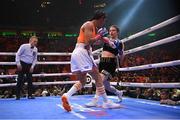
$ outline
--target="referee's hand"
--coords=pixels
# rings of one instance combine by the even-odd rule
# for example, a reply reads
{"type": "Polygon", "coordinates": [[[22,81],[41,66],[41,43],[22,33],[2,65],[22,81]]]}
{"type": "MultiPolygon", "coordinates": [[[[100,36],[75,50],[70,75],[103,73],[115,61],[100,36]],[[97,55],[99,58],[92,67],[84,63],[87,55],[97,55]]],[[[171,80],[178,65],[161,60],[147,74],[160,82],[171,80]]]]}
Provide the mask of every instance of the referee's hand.
{"type": "Polygon", "coordinates": [[[32,66],[30,69],[30,73],[33,73],[34,69],[32,66]]]}
{"type": "Polygon", "coordinates": [[[17,66],[17,71],[22,71],[22,67],[19,63],[17,66]]]}

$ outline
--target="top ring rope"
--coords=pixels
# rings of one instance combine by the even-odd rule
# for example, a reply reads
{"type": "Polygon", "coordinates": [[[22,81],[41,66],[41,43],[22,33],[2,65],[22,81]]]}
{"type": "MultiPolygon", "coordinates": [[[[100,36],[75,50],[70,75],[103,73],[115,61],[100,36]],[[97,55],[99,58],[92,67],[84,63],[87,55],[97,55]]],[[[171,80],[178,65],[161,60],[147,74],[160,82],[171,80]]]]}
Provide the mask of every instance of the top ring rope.
{"type": "Polygon", "coordinates": [[[180,15],[178,15],[174,17],[167,20],[152,27],[146,29],[142,31],[130,36],[120,40],[123,42],[126,42],[138,37],[146,34],[161,28],[168,25],[173,23],[179,20],[180,20],[180,15]]]}

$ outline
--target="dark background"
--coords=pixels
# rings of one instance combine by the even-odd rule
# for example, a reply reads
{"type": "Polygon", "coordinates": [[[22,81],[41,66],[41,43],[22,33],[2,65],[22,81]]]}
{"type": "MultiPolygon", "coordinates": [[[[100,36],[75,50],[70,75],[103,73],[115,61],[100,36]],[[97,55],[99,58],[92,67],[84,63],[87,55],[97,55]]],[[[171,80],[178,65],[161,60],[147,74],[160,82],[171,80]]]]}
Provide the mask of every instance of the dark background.
{"type": "Polygon", "coordinates": [[[85,21],[92,17],[95,10],[101,9],[107,12],[108,16],[106,27],[112,24],[118,25],[121,29],[121,37],[125,37],[129,35],[145,29],[177,15],[180,14],[180,4],[179,0],[1,0],[0,7],[1,14],[0,21],[0,28],[17,28],[15,29],[26,27],[24,28],[29,28],[46,30],[50,30],[54,31],[55,30],[70,31],[78,33],[80,25],[85,21]]]}

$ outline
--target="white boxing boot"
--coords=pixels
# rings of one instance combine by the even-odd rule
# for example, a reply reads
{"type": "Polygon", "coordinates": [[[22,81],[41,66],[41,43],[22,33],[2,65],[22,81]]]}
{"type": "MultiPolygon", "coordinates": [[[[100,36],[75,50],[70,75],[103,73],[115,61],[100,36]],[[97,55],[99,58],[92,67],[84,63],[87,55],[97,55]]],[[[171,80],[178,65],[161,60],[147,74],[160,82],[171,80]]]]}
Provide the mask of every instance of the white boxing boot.
{"type": "Polygon", "coordinates": [[[111,109],[120,108],[121,107],[120,104],[115,103],[110,100],[106,101],[108,102],[103,102],[102,108],[103,107],[104,108],[111,109]]]}
{"type": "Polygon", "coordinates": [[[93,100],[84,105],[87,107],[94,107],[98,106],[98,99],[96,98],[93,98],[93,100]]]}

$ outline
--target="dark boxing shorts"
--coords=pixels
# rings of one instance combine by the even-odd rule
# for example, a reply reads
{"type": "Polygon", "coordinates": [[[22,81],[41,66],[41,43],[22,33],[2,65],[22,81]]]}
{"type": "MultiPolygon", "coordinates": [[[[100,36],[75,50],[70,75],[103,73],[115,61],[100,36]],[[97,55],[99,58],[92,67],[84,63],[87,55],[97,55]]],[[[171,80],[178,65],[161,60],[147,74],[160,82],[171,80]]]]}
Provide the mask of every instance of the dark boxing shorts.
{"type": "Polygon", "coordinates": [[[117,64],[116,63],[116,58],[115,58],[102,57],[100,58],[99,69],[100,73],[103,69],[104,70],[108,72],[113,76],[114,76],[117,64]]]}

